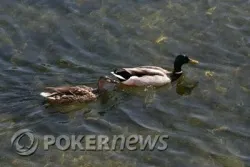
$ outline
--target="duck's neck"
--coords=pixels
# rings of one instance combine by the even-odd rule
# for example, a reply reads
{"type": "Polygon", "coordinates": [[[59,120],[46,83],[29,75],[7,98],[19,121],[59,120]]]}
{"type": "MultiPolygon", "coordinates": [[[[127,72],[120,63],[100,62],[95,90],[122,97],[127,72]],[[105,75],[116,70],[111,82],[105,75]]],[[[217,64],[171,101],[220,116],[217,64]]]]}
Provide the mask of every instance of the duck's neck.
{"type": "Polygon", "coordinates": [[[181,74],[182,72],[182,65],[181,65],[177,63],[175,63],[174,66],[173,74],[181,74]]]}
{"type": "Polygon", "coordinates": [[[174,69],[171,76],[171,82],[175,81],[176,80],[181,76],[183,72],[182,71],[181,66],[174,66],[174,69]]]}
{"type": "Polygon", "coordinates": [[[102,88],[98,88],[98,87],[94,89],[93,90],[92,92],[97,95],[99,95],[105,92],[106,90],[102,88]]]}
{"type": "Polygon", "coordinates": [[[93,93],[97,95],[101,93],[101,91],[97,88],[96,88],[92,90],[92,94],[93,93]]]}
{"type": "Polygon", "coordinates": [[[100,78],[97,85],[97,89],[96,87],[92,92],[96,94],[100,94],[105,91],[104,87],[105,81],[101,79],[100,78]]]}

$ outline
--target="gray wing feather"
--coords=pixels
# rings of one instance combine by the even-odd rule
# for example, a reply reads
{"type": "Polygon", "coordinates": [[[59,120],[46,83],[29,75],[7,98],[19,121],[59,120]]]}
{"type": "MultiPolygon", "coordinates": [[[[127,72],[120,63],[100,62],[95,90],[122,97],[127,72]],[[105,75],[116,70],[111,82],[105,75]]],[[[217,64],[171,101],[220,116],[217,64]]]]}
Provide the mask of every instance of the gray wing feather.
{"type": "Polygon", "coordinates": [[[122,68],[131,74],[132,75],[139,76],[148,75],[152,76],[150,75],[161,75],[161,76],[169,74],[170,72],[160,67],[152,66],[139,66],[141,67],[129,68],[122,68]]]}

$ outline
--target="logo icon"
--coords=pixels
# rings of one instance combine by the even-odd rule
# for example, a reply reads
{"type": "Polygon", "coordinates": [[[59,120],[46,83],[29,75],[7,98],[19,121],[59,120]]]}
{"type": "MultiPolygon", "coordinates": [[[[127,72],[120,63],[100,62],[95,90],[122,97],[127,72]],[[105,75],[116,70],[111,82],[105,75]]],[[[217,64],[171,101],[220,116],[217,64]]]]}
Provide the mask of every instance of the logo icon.
{"type": "Polygon", "coordinates": [[[11,139],[11,144],[12,148],[14,148],[17,154],[24,156],[27,156],[32,154],[37,150],[38,146],[38,141],[35,137],[32,130],[26,129],[21,129],[14,134],[11,139]],[[28,144],[22,144],[21,140],[26,138],[27,139],[28,137],[28,144]]]}

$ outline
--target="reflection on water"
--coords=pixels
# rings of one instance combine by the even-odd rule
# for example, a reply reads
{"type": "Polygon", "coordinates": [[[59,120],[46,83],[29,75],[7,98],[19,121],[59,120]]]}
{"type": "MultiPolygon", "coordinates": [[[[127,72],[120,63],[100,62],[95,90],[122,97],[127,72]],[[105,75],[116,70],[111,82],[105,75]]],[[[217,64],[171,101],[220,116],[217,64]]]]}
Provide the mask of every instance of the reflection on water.
{"type": "Polygon", "coordinates": [[[250,5],[248,0],[237,1],[229,0],[224,2],[212,0],[204,1],[174,1],[130,0],[126,1],[102,0],[74,0],[70,1],[30,0],[2,0],[0,4],[0,100],[1,104],[0,115],[0,142],[2,146],[0,166],[134,166],[196,166],[237,167],[250,166],[249,146],[250,108],[249,103],[250,83],[249,79],[250,67],[250,5]],[[152,65],[173,68],[174,55],[184,53],[201,62],[199,66],[187,66],[183,67],[185,75],[174,84],[161,87],[156,89],[152,87],[144,88],[119,88],[111,89],[94,103],[63,106],[48,106],[43,104],[43,98],[38,95],[46,86],[75,85],[87,84],[94,87],[98,78],[102,75],[108,75],[113,69],[127,66],[152,65]],[[55,149],[44,151],[40,147],[34,155],[27,157],[20,157],[10,147],[10,139],[13,133],[22,128],[32,129],[41,140],[44,134],[58,135],[63,134],[104,134],[108,135],[121,134],[169,135],[168,144],[169,148],[165,151],[112,151],[108,152],[70,151],[59,151],[55,149]]]}
{"type": "Polygon", "coordinates": [[[199,81],[193,81],[189,79],[189,80],[184,76],[183,76],[177,81],[176,88],[176,93],[178,93],[180,95],[189,95],[191,94],[193,89],[197,86],[198,86],[199,81]]]}

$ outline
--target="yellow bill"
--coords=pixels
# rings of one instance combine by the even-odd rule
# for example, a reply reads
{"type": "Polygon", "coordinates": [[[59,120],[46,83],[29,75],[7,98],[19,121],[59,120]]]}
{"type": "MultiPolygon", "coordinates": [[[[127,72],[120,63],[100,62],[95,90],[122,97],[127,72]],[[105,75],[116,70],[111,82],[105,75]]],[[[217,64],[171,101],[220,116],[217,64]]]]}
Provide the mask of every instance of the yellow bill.
{"type": "Polygon", "coordinates": [[[199,61],[192,59],[190,59],[189,62],[193,64],[198,64],[199,62],[199,61]]]}

